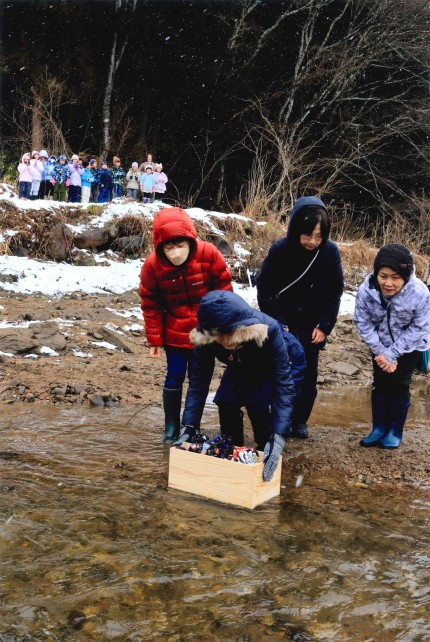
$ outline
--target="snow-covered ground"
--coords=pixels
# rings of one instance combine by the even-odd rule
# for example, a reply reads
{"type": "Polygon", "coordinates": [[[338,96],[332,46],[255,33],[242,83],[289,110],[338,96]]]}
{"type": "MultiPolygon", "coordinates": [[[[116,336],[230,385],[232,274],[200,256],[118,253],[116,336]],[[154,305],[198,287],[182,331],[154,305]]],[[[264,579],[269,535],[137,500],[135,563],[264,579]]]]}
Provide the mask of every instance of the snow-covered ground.
{"type": "MultiPolygon", "coordinates": [[[[78,292],[89,294],[102,293],[118,294],[137,288],[142,261],[128,259],[122,262],[115,260],[113,253],[106,252],[101,259],[103,265],[89,266],[76,266],[66,263],[59,263],[5,255],[0,256],[0,275],[8,275],[17,280],[12,282],[2,282],[1,286],[3,290],[19,293],[31,294],[39,293],[56,299],[67,293],[78,292]]],[[[91,228],[101,226],[118,217],[131,214],[143,216],[152,219],[160,207],[159,205],[128,202],[124,203],[119,199],[104,207],[104,212],[90,221],[91,228]]],[[[52,201],[22,201],[14,194],[11,187],[3,184],[0,188],[0,201],[8,200],[22,210],[42,208],[55,210],[56,203],[52,201]]],[[[195,220],[204,221],[219,235],[223,235],[216,225],[217,218],[232,217],[246,221],[245,217],[235,214],[228,214],[217,212],[207,212],[199,208],[191,208],[186,211],[195,220]]],[[[252,306],[257,306],[256,288],[234,283],[234,290],[252,306]]],[[[354,306],[355,298],[354,293],[346,292],[342,298],[340,314],[352,314],[354,306]]],[[[237,259],[233,259],[233,263],[242,261],[247,252],[239,243],[234,243],[234,249],[237,259]]],[[[0,234],[0,242],[4,242],[16,232],[12,230],[0,234]]],[[[74,233],[82,232],[84,225],[68,225],[74,233]]],[[[61,207],[70,206],[76,208],[77,204],[67,204],[61,203],[61,207]]]]}

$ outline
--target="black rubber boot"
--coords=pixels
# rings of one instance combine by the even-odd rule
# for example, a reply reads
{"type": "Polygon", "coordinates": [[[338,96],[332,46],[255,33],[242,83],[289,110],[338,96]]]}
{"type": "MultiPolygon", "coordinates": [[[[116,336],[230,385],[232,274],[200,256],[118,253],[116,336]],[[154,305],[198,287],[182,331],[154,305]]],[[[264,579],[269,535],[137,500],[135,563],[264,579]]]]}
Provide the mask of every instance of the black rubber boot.
{"type": "Polygon", "coordinates": [[[180,431],[180,418],[182,394],[182,387],[178,389],[171,389],[163,388],[163,403],[165,418],[165,427],[164,442],[173,444],[178,439],[180,431]]]}
{"type": "Polygon", "coordinates": [[[380,445],[382,439],[388,428],[387,399],[386,395],[373,391],[371,396],[372,414],[372,422],[373,426],[372,430],[367,437],[363,438],[360,442],[360,445],[364,447],[375,447],[380,445]]]}
{"type": "Polygon", "coordinates": [[[303,439],[307,439],[309,435],[308,431],[308,427],[306,423],[304,422],[298,422],[294,424],[293,424],[291,432],[291,437],[296,438],[303,439]]]}
{"type": "Polygon", "coordinates": [[[410,397],[401,397],[388,400],[389,423],[387,433],[381,438],[381,447],[387,449],[394,449],[399,447],[402,441],[404,424],[405,424],[411,402],[410,401],[410,397]]]}

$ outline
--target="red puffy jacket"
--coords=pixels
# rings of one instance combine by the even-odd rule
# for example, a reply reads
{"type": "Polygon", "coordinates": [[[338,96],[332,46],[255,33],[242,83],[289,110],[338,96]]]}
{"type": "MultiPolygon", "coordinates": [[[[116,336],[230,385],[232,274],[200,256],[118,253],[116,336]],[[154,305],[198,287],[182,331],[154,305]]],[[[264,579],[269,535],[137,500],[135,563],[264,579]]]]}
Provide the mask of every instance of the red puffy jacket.
{"type": "Polygon", "coordinates": [[[153,224],[153,242],[155,250],[147,257],[141,269],[139,293],[144,317],[146,334],[149,345],[153,347],[167,345],[180,348],[192,348],[189,339],[189,333],[197,324],[197,310],[202,298],[208,291],[220,289],[232,291],[231,276],[221,253],[212,243],[197,240],[197,234],[191,219],[182,208],[164,208],[155,216],[153,224]],[[190,252],[187,261],[179,267],[173,265],[166,257],[161,246],[164,242],[181,237],[190,240],[190,252]]]}

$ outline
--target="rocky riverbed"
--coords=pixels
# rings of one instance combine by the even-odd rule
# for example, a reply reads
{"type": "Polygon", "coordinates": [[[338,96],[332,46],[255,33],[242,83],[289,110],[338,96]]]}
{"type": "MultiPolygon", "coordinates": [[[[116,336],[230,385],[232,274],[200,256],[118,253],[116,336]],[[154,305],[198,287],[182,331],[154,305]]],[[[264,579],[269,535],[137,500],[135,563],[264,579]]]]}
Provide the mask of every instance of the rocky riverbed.
{"type": "MultiPolygon", "coordinates": [[[[45,296],[25,295],[3,292],[0,298],[0,309],[3,325],[0,329],[0,403],[4,406],[20,403],[98,406],[108,409],[121,404],[130,406],[130,416],[147,405],[161,406],[161,392],[165,371],[165,358],[150,359],[136,290],[120,295],[96,295],[72,294],[55,300],[45,296]]],[[[310,437],[306,442],[289,439],[285,456],[290,475],[319,475],[328,479],[357,485],[365,491],[377,484],[407,485],[430,491],[429,377],[417,374],[414,385],[420,400],[420,413],[411,415],[402,447],[396,452],[359,448],[358,441],[368,431],[370,415],[369,398],[371,377],[370,360],[367,350],[356,333],[351,315],[340,316],[334,331],[322,353],[319,380],[320,396],[310,423],[310,437]],[[357,407],[352,423],[348,418],[353,405],[357,407]],[[350,393],[361,389],[359,400],[350,393]]],[[[215,390],[222,371],[218,368],[211,387],[215,390]]]]}

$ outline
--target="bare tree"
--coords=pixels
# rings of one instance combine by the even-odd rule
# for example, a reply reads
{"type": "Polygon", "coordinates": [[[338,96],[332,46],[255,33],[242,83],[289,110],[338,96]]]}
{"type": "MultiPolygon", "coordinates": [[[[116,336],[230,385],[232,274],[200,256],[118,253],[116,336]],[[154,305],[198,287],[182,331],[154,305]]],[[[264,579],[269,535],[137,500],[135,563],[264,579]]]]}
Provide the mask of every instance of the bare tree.
{"type": "MultiPolygon", "coordinates": [[[[128,42],[128,35],[126,35],[120,44],[119,39],[118,29],[116,29],[114,35],[111,50],[108,74],[104,95],[102,114],[103,118],[103,145],[102,156],[105,157],[110,150],[111,144],[111,110],[115,76],[120,64],[128,42]]],[[[115,0],[115,12],[119,13],[124,4],[124,10],[131,9],[132,13],[136,10],[137,0],[115,0]]],[[[116,15],[115,20],[116,24],[120,24],[120,19],[116,15]]]]}
{"type": "Polygon", "coordinates": [[[60,117],[60,110],[62,106],[70,103],[67,87],[67,79],[60,80],[49,74],[46,67],[41,74],[34,79],[34,84],[29,91],[16,85],[14,90],[18,98],[15,102],[16,106],[11,111],[2,113],[3,120],[8,123],[13,134],[8,142],[15,148],[18,144],[21,150],[27,150],[31,140],[32,149],[39,149],[44,146],[54,153],[64,152],[69,153],[70,149],[63,132],[60,117]]]}
{"type": "MultiPolygon", "coordinates": [[[[270,27],[262,27],[256,32],[255,20],[252,46],[240,42],[240,34],[246,40],[247,29],[251,29],[250,18],[257,5],[249,0],[243,0],[241,13],[232,32],[228,47],[248,49],[248,56],[242,55],[244,69],[267,51],[275,31],[281,29],[287,20],[295,20],[294,40],[289,43],[290,73],[280,77],[276,88],[249,101],[238,117],[249,124],[247,144],[271,158],[272,208],[284,207],[302,193],[328,193],[334,198],[345,198],[347,191],[367,193],[389,209],[393,195],[397,201],[407,198],[407,190],[397,178],[396,171],[406,159],[414,167],[429,171],[427,137],[430,133],[430,110],[428,102],[429,54],[423,43],[428,42],[428,4],[423,0],[313,0],[289,3],[288,7],[270,27]]],[[[259,166],[267,178],[266,162],[259,166]]]]}

